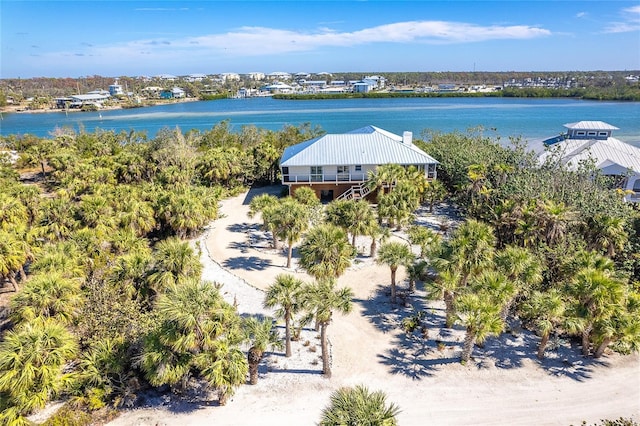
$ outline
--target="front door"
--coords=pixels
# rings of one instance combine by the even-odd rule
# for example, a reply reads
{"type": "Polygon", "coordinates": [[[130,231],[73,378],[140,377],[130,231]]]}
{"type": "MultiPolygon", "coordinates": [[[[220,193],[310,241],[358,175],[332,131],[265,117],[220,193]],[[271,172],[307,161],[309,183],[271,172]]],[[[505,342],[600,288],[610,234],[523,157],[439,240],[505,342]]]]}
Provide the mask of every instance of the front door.
{"type": "Polygon", "coordinates": [[[327,203],[332,201],[334,197],[334,191],[332,190],[321,190],[321,195],[320,199],[322,203],[327,203]]]}

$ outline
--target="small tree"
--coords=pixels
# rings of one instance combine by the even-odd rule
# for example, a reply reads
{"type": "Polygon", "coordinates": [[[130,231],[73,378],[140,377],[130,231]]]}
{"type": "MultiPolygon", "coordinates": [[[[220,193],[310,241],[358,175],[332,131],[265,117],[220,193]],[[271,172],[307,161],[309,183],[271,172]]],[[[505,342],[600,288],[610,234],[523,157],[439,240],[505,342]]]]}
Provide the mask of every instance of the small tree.
{"type": "Polygon", "coordinates": [[[275,328],[274,329],[272,319],[268,317],[261,319],[254,317],[249,317],[244,322],[245,333],[250,345],[247,355],[248,364],[249,368],[250,384],[255,385],[258,381],[258,370],[259,364],[263,358],[265,352],[268,347],[282,347],[282,343],[275,328]]]}
{"type": "Polygon", "coordinates": [[[410,248],[407,244],[399,242],[389,242],[382,245],[378,253],[377,263],[381,264],[385,264],[390,267],[391,275],[391,302],[396,304],[396,273],[399,266],[405,266],[410,265],[414,258],[414,256],[410,248]]]}
{"type": "Polygon", "coordinates": [[[323,373],[327,378],[331,377],[331,367],[327,333],[328,327],[331,322],[334,311],[344,314],[348,314],[352,308],[352,301],[353,293],[350,288],[335,289],[334,280],[323,280],[307,287],[304,292],[305,298],[305,304],[307,308],[315,317],[317,322],[320,327],[321,343],[323,366],[323,373]]]}
{"type": "Polygon", "coordinates": [[[276,277],[276,281],[267,288],[264,303],[265,308],[270,308],[281,307],[276,311],[276,315],[280,318],[284,318],[285,322],[285,357],[291,357],[291,323],[294,314],[298,312],[302,307],[302,294],[304,283],[300,280],[289,274],[281,274],[276,277]]]}
{"type": "Polygon", "coordinates": [[[354,388],[343,387],[333,392],[330,399],[330,405],[323,410],[321,419],[320,426],[351,425],[388,426],[393,426],[397,425],[397,421],[396,417],[400,411],[399,407],[392,403],[387,403],[386,396],[382,391],[370,392],[366,386],[359,385],[354,388]]]}
{"type": "Polygon", "coordinates": [[[500,309],[488,295],[484,294],[477,294],[469,293],[459,297],[456,302],[456,307],[460,315],[458,319],[466,328],[466,332],[463,350],[461,356],[461,360],[464,364],[470,360],[473,349],[476,342],[481,343],[489,336],[499,334],[503,329],[504,324],[499,315],[500,309]]]}

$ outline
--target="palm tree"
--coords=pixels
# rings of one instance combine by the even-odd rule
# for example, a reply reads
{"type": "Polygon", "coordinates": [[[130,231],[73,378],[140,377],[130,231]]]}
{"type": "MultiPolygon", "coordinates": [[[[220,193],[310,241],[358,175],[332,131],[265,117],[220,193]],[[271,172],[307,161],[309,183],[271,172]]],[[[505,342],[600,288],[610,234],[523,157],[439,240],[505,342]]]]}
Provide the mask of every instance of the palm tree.
{"type": "Polygon", "coordinates": [[[466,332],[463,350],[461,356],[461,360],[464,364],[470,360],[475,342],[482,343],[489,336],[498,334],[502,331],[504,323],[502,321],[499,314],[500,309],[488,295],[484,294],[467,293],[460,296],[456,301],[456,308],[460,314],[458,321],[462,323],[466,328],[466,332]]]}
{"type": "Polygon", "coordinates": [[[386,219],[390,227],[395,226],[399,229],[412,218],[412,214],[419,205],[419,195],[416,188],[409,182],[399,181],[390,193],[382,195],[378,197],[378,214],[380,218],[386,219]]]}
{"type": "Polygon", "coordinates": [[[346,287],[340,289],[336,289],[333,280],[323,280],[311,285],[307,286],[303,292],[305,301],[304,302],[307,309],[313,313],[320,328],[321,345],[323,365],[323,373],[327,378],[331,377],[331,367],[327,336],[327,331],[334,312],[338,312],[344,314],[348,314],[352,308],[352,303],[353,293],[351,289],[346,287]]]}
{"type": "Polygon", "coordinates": [[[46,274],[39,274],[32,277],[25,286],[11,301],[11,307],[13,322],[20,323],[30,321],[36,318],[54,318],[62,324],[68,324],[77,316],[79,308],[83,300],[78,279],[66,278],[58,272],[46,274]]]}
{"type": "Polygon", "coordinates": [[[41,250],[38,256],[30,266],[31,272],[35,274],[39,273],[44,274],[58,272],[69,278],[84,278],[88,270],[86,259],[83,259],[86,255],[74,241],[65,240],[67,241],[46,244],[41,250]]]}
{"type": "Polygon", "coordinates": [[[158,243],[153,254],[154,262],[152,272],[149,276],[149,281],[153,289],[158,292],[167,287],[183,280],[200,276],[202,269],[202,265],[189,244],[177,238],[169,238],[158,243]]]}
{"type": "Polygon", "coordinates": [[[19,240],[14,234],[0,229],[0,278],[8,278],[14,288],[14,292],[18,290],[18,285],[16,279],[16,274],[22,270],[23,266],[27,260],[27,254],[19,240]]]}
{"type": "Polygon", "coordinates": [[[2,394],[4,409],[0,414],[0,423],[5,424],[28,424],[24,416],[36,410],[44,407],[48,400],[61,392],[70,381],[72,374],[63,372],[65,364],[77,354],[77,344],[73,336],[60,324],[52,319],[39,319],[22,324],[5,334],[0,345],[0,393],[2,394]]]}
{"type": "Polygon", "coordinates": [[[491,227],[485,223],[474,220],[467,220],[454,231],[454,234],[448,243],[445,255],[449,257],[453,266],[459,270],[461,279],[459,287],[464,289],[470,276],[478,273],[493,261],[494,248],[496,240],[491,227]]]}
{"type": "Polygon", "coordinates": [[[555,245],[557,241],[561,239],[565,236],[568,227],[573,221],[576,213],[563,203],[561,202],[557,203],[551,200],[547,200],[541,205],[542,215],[542,221],[544,224],[546,242],[550,245],[555,245]]]}
{"type": "Polygon", "coordinates": [[[431,299],[442,299],[445,304],[445,328],[452,328],[456,319],[455,315],[456,309],[455,303],[457,295],[460,290],[459,285],[461,280],[460,273],[456,270],[448,263],[444,261],[438,261],[435,265],[438,272],[437,278],[435,280],[428,282],[427,288],[427,296],[431,299]]]}
{"type": "Polygon", "coordinates": [[[16,227],[20,226],[20,224],[27,224],[28,216],[26,207],[14,196],[4,193],[0,193],[0,229],[7,230],[7,231],[16,227]]]}
{"type": "Polygon", "coordinates": [[[345,231],[335,225],[327,224],[323,224],[315,227],[308,233],[300,246],[300,256],[299,263],[310,275],[319,280],[339,278],[351,264],[352,259],[355,257],[355,248],[349,244],[345,231]]]}
{"type": "Polygon", "coordinates": [[[156,223],[153,209],[149,203],[134,198],[124,199],[121,209],[118,212],[118,220],[121,226],[130,227],[135,232],[137,236],[142,236],[151,231],[156,227],[156,223]]]}
{"type": "Polygon", "coordinates": [[[517,296],[523,292],[527,292],[542,281],[542,266],[539,260],[528,249],[515,246],[508,246],[495,253],[494,261],[496,268],[511,282],[514,287],[514,291],[511,297],[506,300],[501,311],[501,317],[505,322],[517,296]]]}
{"type": "Polygon", "coordinates": [[[601,357],[606,349],[614,341],[622,352],[636,352],[640,351],[640,293],[636,292],[630,292],[627,296],[625,301],[615,308],[612,315],[599,321],[594,324],[594,341],[596,344],[596,349],[593,356],[597,358],[601,357]]]}
{"type": "Polygon", "coordinates": [[[622,250],[629,236],[625,228],[625,222],[623,218],[619,218],[602,215],[597,215],[587,221],[589,245],[590,249],[605,251],[608,257],[613,258],[617,251],[622,250]]]}
{"type": "Polygon", "coordinates": [[[377,221],[375,213],[368,202],[364,200],[356,200],[354,206],[352,220],[347,230],[352,236],[352,245],[356,248],[356,238],[360,235],[366,235],[371,227],[377,225],[377,221]]]}
{"type": "Polygon", "coordinates": [[[414,260],[414,256],[410,248],[407,244],[399,242],[389,242],[382,245],[380,248],[376,262],[380,264],[385,264],[390,267],[391,275],[391,302],[396,304],[396,273],[399,266],[407,266],[414,260]]]}
{"type": "Polygon", "coordinates": [[[291,357],[291,323],[294,314],[298,312],[301,308],[302,300],[303,281],[296,278],[292,275],[288,274],[281,274],[276,277],[275,282],[268,287],[265,296],[264,306],[270,309],[279,306],[280,308],[275,314],[280,318],[284,318],[285,322],[285,344],[286,348],[285,353],[285,357],[291,357]]]}
{"type": "Polygon", "coordinates": [[[372,191],[376,191],[377,193],[376,197],[379,197],[383,192],[385,188],[389,188],[395,185],[397,181],[402,179],[405,175],[405,170],[401,165],[395,164],[384,164],[379,166],[378,166],[375,172],[370,170],[368,173],[366,184],[372,191]]]}
{"type": "Polygon", "coordinates": [[[317,196],[315,190],[309,187],[299,187],[294,191],[293,198],[300,203],[308,207],[312,207],[317,206],[321,204],[320,200],[317,196]]]}
{"type": "Polygon", "coordinates": [[[393,426],[397,425],[397,421],[396,417],[400,411],[399,407],[392,403],[388,404],[386,400],[386,396],[382,391],[370,392],[366,386],[359,385],[354,388],[343,387],[333,392],[330,398],[330,405],[323,410],[321,419],[320,426],[351,425],[386,426],[393,426]]]}
{"type": "Polygon", "coordinates": [[[249,204],[249,208],[248,217],[252,218],[259,213],[262,214],[263,225],[263,229],[266,230],[271,231],[274,239],[274,244],[273,248],[276,249],[275,242],[276,235],[273,232],[273,228],[272,228],[269,214],[264,211],[273,208],[279,202],[277,197],[269,194],[261,194],[252,198],[249,204]]]}
{"type": "Polygon", "coordinates": [[[247,360],[242,351],[237,347],[238,341],[235,339],[221,339],[217,344],[212,353],[206,352],[202,353],[196,356],[195,363],[201,370],[201,374],[209,383],[213,387],[217,390],[219,404],[223,406],[227,404],[228,398],[232,396],[238,386],[245,383],[248,370],[247,360]]]}
{"type": "Polygon", "coordinates": [[[440,180],[431,180],[425,188],[425,192],[423,194],[423,199],[427,201],[429,205],[429,212],[432,212],[434,204],[442,201],[446,197],[447,193],[446,187],[444,185],[440,180]]]}
{"type": "Polygon", "coordinates": [[[571,331],[580,333],[582,340],[582,352],[584,356],[589,356],[591,349],[592,335],[596,323],[607,320],[614,315],[625,297],[625,284],[622,280],[611,275],[605,271],[598,270],[591,268],[582,268],[568,285],[567,292],[573,298],[570,302],[572,322],[575,326],[571,327],[571,331]]]}
{"type": "Polygon", "coordinates": [[[565,309],[565,304],[561,294],[557,289],[553,289],[546,292],[534,292],[527,302],[524,307],[524,311],[527,316],[533,318],[536,329],[541,338],[537,353],[537,358],[543,360],[546,347],[551,333],[560,322],[564,319],[565,309]]]}
{"type": "Polygon", "coordinates": [[[235,309],[224,300],[213,283],[190,278],[177,285],[173,283],[157,300],[156,307],[160,320],[159,326],[146,339],[139,364],[152,386],[185,384],[191,371],[200,372],[210,385],[219,391],[221,405],[233,391],[234,387],[244,382],[248,368],[247,359],[238,347],[244,336],[241,326],[241,320],[235,309]]]}
{"type": "Polygon", "coordinates": [[[257,384],[258,380],[258,368],[266,350],[269,346],[274,347],[282,347],[282,342],[279,338],[277,331],[273,325],[273,320],[268,317],[261,319],[254,317],[249,317],[244,322],[244,327],[247,339],[250,341],[250,347],[247,354],[250,382],[251,386],[257,384]]]}
{"type": "Polygon", "coordinates": [[[471,279],[470,291],[475,292],[482,292],[487,294],[491,300],[499,309],[500,313],[500,317],[503,323],[506,321],[506,306],[512,302],[518,292],[518,288],[514,282],[501,272],[494,270],[488,269],[471,279]]]}
{"type": "Polygon", "coordinates": [[[372,258],[375,258],[377,253],[377,248],[378,240],[383,243],[391,236],[391,232],[389,228],[381,226],[381,225],[373,221],[367,229],[366,234],[367,236],[371,237],[370,254],[368,255],[372,258]]]}
{"type": "Polygon", "coordinates": [[[331,202],[327,207],[325,211],[326,218],[328,222],[341,228],[352,234],[352,245],[356,247],[356,236],[365,234],[371,225],[376,221],[375,214],[369,203],[364,200],[352,200],[339,200],[331,202]]]}
{"type": "Polygon", "coordinates": [[[427,273],[429,266],[425,260],[419,259],[414,261],[414,262],[407,266],[407,273],[409,277],[409,291],[414,292],[416,288],[416,281],[423,280],[427,273]]]}
{"type": "Polygon", "coordinates": [[[441,236],[432,230],[424,226],[416,225],[409,226],[407,233],[411,244],[420,246],[420,257],[423,258],[428,255],[429,255],[433,248],[441,246],[441,236]]]}
{"type": "Polygon", "coordinates": [[[287,242],[288,246],[287,263],[286,268],[291,268],[291,262],[293,250],[293,244],[298,241],[302,235],[307,229],[309,225],[309,210],[306,206],[289,197],[280,203],[276,219],[276,234],[287,242]]]}

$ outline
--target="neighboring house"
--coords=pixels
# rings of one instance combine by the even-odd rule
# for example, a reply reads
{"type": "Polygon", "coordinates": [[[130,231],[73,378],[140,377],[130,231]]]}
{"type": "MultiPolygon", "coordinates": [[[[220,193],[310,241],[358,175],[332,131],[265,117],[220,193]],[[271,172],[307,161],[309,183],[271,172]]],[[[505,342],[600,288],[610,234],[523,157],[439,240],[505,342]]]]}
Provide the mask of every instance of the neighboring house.
{"type": "Polygon", "coordinates": [[[398,164],[404,166],[414,166],[423,171],[428,179],[435,179],[437,161],[413,144],[411,132],[405,132],[400,136],[373,126],[369,126],[342,134],[328,134],[286,148],[280,162],[280,167],[283,184],[289,186],[289,193],[293,194],[298,187],[308,186],[315,190],[318,197],[325,202],[335,199],[366,197],[370,191],[364,185],[370,171],[374,173],[379,165],[388,164],[398,164]]]}
{"type": "Polygon", "coordinates": [[[570,123],[563,125],[568,129],[567,133],[543,141],[546,149],[539,156],[540,160],[544,161],[551,156],[557,155],[563,163],[576,168],[581,162],[593,161],[595,165],[604,175],[617,177],[620,188],[631,191],[624,199],[630,202],[640,202],[640,148],[621,141],[611,136],[618,128],[602,121],[581,121],[574,123],[570,123]]]}

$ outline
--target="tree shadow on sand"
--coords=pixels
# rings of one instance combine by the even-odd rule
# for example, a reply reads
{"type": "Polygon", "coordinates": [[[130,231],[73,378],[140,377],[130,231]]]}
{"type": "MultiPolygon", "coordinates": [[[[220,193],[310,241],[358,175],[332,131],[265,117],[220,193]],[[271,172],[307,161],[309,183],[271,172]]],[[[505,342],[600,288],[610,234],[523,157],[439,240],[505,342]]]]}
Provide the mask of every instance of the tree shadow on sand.
{"type": "Polygon", "coordinates": [[[261,225],[257,223],[250,223],[245,222],[241,223],[237,223],[231,224],[226,227],[227,230],[234,233],[248,233],[253,232],[260,231],[261,225]]]}
{"type": "Polygon", "coordinates": [[[365,300],[359,299],[354,300],[363,307],[363,315],[382,332],[392,334],[391,341],[393,348],[377,355],[382,364],[386,365],[393,374],[400,374],[413,379],[418,379],[431,376],[439,370],[439,366],[459,362],[457,358],[448,357],[441,351],[439,346],[440,340],[425,338],[424,332],[431,333],[434,323],[441,320],[427,312],[428,308],[422,292],[409,293],[403,290],[398,291],[398,303],[394,305],[390,301],[390,291],[387,285],[378,285],[371,297],[365,300]],[[420,315],[419,323],[413,331],[406,331],[402,322],[415,319],[420,315]]]}
{"type": "Polygon", "coordinates": [[[273,266],[273,265],[270,259],[263,259],[259,257],[255,256],[239,256],[237,257],[229,258],[222,262],[223,267],[234,270],[261,271],[265,270],[273,266]]]}

